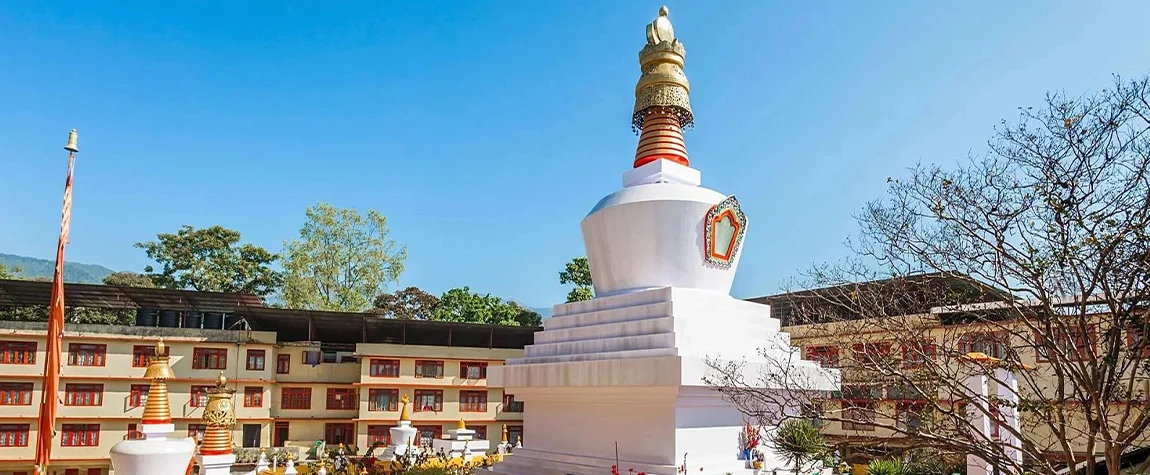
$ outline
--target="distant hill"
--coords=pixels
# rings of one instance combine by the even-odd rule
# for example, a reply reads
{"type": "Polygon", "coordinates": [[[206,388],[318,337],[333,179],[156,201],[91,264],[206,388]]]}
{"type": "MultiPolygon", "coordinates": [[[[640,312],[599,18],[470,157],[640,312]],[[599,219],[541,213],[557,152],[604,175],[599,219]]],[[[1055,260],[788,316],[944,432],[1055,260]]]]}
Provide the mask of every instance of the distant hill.
{"type": "MultiPolygon", "coordinates": [[[[51,260],[14,255],[0,253],[0,264],[9,268],[16,267],[22,268],[21,277],[28,278],[51,278],[53,274],[55,263],[51,260]]],[[[101,283],[104,278],[114,272],[113,270],[99,265],[75,263],[65,261],[64,278],[66,282],[79,283],[101,283]]]]}

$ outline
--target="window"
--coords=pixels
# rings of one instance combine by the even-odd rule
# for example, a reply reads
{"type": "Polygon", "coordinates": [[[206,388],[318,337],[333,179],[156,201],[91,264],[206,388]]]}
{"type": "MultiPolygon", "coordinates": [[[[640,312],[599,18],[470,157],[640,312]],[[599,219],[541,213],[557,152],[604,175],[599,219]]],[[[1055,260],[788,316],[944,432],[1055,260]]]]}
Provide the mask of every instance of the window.
{"type": "Polygon", "coordinates": [[[263,397],[263,387],[245,387],[243,398],[244,407],[263,407],[262,401],[263,397]]]}
{"type": "Polygon", "coordinates": [[[263,371],[265,368],[265,350],[247,350],[247,354],[246,369],[250,371],[263,371]]]}
{"type": "Polygon", "coordinates": [[[800,415],[810,423],[814,427],[817,429],[821,429],[824,424],[822,417],[822,405],[816,402],[811,402],[807,403],[802,403],[800,410],[800,415]]]}
{"type": "Polygon", "coordinates": [[[399,411],[399,389],[378,389],[374,388],[369,390],[369,411],[399,411]]]}
{"type": "Polygon", "coordinates": [[[227,350],[215,348],[194,348],[193,353],[193,359],[192,363],[193,369],[200,369],[221,370],[226,369],[227,361],[227,350]]]}
{"type": "Polygon", "coordinates": [[[883,364],[886,359],[890,357],[892,344],[888,342],[880,342],[878,343],[867,343],[855,344],[852,349],[852,355],[856,365],[870,366],[874,367],[883,364]]]}
{"type": "Polygon", "coordinates": [[[368,439],[368,444],[372,445],[376,444],[389,445],[391,444],[390,433],[390,427],[383,425],[369,425],[367,429],[368,439]]]}
{"type": "Polygon", "coordinates": [[[61,434],[61,446],[99,446],[100,424],[63,424],[61,434]]]}
{"type": "Polygon", "coordinates": [[[140,440],[145,438],[144,434],[138,430],[138,425],[135,423],[129,423],[127,427],[127,433],[125,437],[126,440],[140,440]]]}
{"type": "Polygon", "coordinates": [[[459,410],[462,412],[487,412],[487,391],[460,391],[460,406],[459,410]]]}
{"type": "Polygon", "coordinates": [[[438,412],[442,410],[443,390],[416,390],[414,394],[415,398],[414,403],[415,412],[438,412]]]}
{"type": "Polygon", "coordinates": [[[288,374],[290,370],[290,354],[277,354],[277,359],[276,374],[288,374]]]}
{"type": "Polygon", "coordinates": [[[191,396],[190,407],[206,407],[208,400],[208,390],[214,387],[212,386],[191,386],[191,396]]]}
{"type": "Polygon", "coordinates": [[[70,406],[102,406],[103,384],[66,384],[65,389],[65,405],[70,406]]]}
{"type": "Polygon", "coordinates": [[[460,362],[460,377],[464,379],[487,379],[487,370],[488,364],[481,362],[460,362]]]}
{"type": "Polygon", "coordinates": [[[516,426],[508,426],[508,442],[513,444],[519,441],[523,438],[524,431],[523,430],[523,426],[518,425],[516,426]]]}
{"type": "Polygon", "coordinates": [[[1006,357],[1007,352],[1006,337],[1004,333],[977,332],[964,334],[960,339],[959,345],[961,353],[982,353],[994,358],[1002,359],[1006,357]]]}
{"type": "Polygon", "coordinates": [[[0,364],[35,364],[35,360],[37,344],[36,342],[11,341],[2,341],[0,344],[0,364]]]}
{"type": "Polygon", "coordinates": [[[901,403],[896,406],[896,419],[897,427],[901,430],[909,432],[917,431],[923,427],[927,419],[925,404],[919,403],[901,403]]]}
{"type": "Polygon", "coordinates": [[[875,431],[874,422],[875,415],[874,404],[870,402],[854,401],[843,401],[842,406],[844,413],[845,419],[842,423],[842,430],[867,431],[875,431]]]}
{"type": "Polygon", "coordinates": [[[33,383],[2,383],[0,386],[0,405],[31,405],[32,401],[32,397],[33,383]]]}
{"type": "Polygon", "coordinates": [[[473,427],[472,426],[468,426],[469,429],[475,430],[474,438],[481,440],[487,440],[487,425],[478,425],[473,427]]]}
{"type": "Polygon", "coordinates": [[[806,352],[805,359],[819,363],[821,366],[829,368],[837,368],[839,365],[839,348],[835,346],[814,346],[805,348],[806,352]]]}
{"type": "Polygon", "coordinates": [[[0,447],[26,447],[28,444],[28,439],[30,428],[30,424],[0,424],[0,447]]]}
{"type": "Polygon", "coordinates": [[[847,385],[842,387],[842,398],[849,400],[874,400],[883,399],[883,388],[876,385],[847,385]]]}
{"type": "Polygon", "coordinates": [[[1040,334],[1035,336],[1035,347],[1037,360],[1041,362],[1050,361],[1052,355],[1048,353],[1048,349],[1055,348],[1062,349],[1067,361],[1079,361],[1090,358],[1090,353],[1093,346],[1094,329],[1091,327],[1084,330],[1080,327],[1072,326],[1065,328],[1054,326],[1050,330],[1059,334],[1055,341],[1049,341],[1046,336],[1040,334]]]}
{"type": "Polygon", "coordinates": [[[503,412],[523,412],[524,408],[523,402],[519,401],[516,401],[514,395],[504,394],[503,399],[503,412]]]}
{"type": "Polygon", "coordinates": [[[303,354],[304,359],[303,360],[305,365],[315,366],[320,364],[322,357],[321,351],[311,350],[306,350],[303,354]]]}
{"type": "Polygon", "coordinates": [[[132,353],[132,367],[147,367],[151,360],[155,355],[155,348],[152,346],[134,345],[132,353]]]}
{"type": "Polygon", "coordinates": [[[373,377],[399,377],[400,371],[400,361],[391,359],[371,359],[370,364],[370,375],[373,377]]]}
{"type": "Polygon", "coordinates": [[[418,430],[419,438],[417,441],[420,445],[430,445],[434,439],[440,439],[442,432],[442,426],[414,426],[418,430]]]}
{"type": "Polygon", "coordinates": [[[1142,358],[1150,357],[1150,342],[1147,342],[1145,338],[1145,330],[1132,326],[1127,329],[1127,337],[1128,347],[1130,351],[1136,351],[1141,347],[1140,356],[1142,358]]]}
{"type": "Polygon", "coordinates": [[[443,378],[443,361],[417,360],[415,364],[415,376],[418,378],[443,378]]]}
{"type": "Polygon", "coordinates": [[[188,424],[188,437],[196,438],[197,439],[202,440],[202,439],[207,427],[205,424],[188,424]]]}
{"type": "Polygon", "coordinates": [[[345,444],[354,444],[356,438],[355,427],[355,423],[327,423],[325,426],[325,441],[328,445],[345,444]]]}
{"type": "Polygon", "coordinates": [[[355,388],[327,388],[326,407],[329,410],[348,410],[355,409],[357,397],[355,388]]]}
{"type": "Polygon", "coordinates": [[[300,388],[283,388],[281,391],[281,409],[311,409],[311,388],[300,388]]]}
{"type": "Polygon", "coordinates": [[[129,407],[133,408],[143,406],[146,404],[149,389],[149,385],[131,385],[129,397],[129,407]]]}
{"type": "Polygon", "coordinates": [[[102,475],[103,469],[99,468],[88,468],[86,474],[89,475],[102,475]]]}
{"type": "Polygon", "coordinates": [[[928,361],[933,360],[936,354],[936,348],[933,342],[928,340],[928,341],[913,342],[902,346],[902,364],[904,368],[917,368],[922,366],[928,361]]]}
{"type": "Polygon", "coordinates": [[[85,344],[73,343],[69,345],[68,354],[68,363],[72,366],[104,366],[105,364],[107,345],[101,344],[85,344]]]}

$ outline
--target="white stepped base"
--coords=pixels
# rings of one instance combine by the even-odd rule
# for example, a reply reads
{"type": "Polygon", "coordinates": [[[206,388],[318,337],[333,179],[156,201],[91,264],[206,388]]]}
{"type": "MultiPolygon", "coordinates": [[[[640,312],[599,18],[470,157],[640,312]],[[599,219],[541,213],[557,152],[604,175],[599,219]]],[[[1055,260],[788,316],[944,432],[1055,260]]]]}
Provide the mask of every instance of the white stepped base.
{"type": "MultiPolygon", "coordinates": [[[[493,465],[492,472],[502,475],[606,475],[611,473],[611,466],[617,464],[614,458],[578,456],[520,448],[511,455],[504,458],[503,462],[493,465]]],[[[692,464],[688,455],[688,473],[703,475],[721,475],[725,474],[752,475],[758,473],[770,473],[768,469],[755,470],[746,468],[745,461],[733,460],[723,463],[715,463],[702,466],[703,470],[699,470],[700,466],[692,464]]],[[[649,475],[677,475],[678,465],[662,465],[639,463],[620,459],[618,464],[621,468],[620,473],[627,474],[629,469],[634,469],[634,473],[644,472],[649,475]]]]}

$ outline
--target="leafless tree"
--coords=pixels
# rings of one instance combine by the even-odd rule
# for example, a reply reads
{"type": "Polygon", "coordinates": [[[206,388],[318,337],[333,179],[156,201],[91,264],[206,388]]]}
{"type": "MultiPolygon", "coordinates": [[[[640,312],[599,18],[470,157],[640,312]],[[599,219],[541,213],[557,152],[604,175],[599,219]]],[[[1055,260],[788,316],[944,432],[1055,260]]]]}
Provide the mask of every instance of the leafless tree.
{"type": "MultiPolygon", "coordinates": [[[[904,447],[930,447],[953,454],[974,454],[1007,471],[1053,474],[1063,462],[1103,456],[1108,473],[1119,473],[1121,454],[1146,444],[1150,347],[1146,314],[1150,276],[1150,84],[1146,78],[1130,81],[1115,78],[1114,87],[1080,98],[1050,93],[1041,108],[1020,108],[1020,119],[998,126],[985,154],[972,156],[953,168],[919,165],[900,178],[891,178],[887,197],[867,204],[857,218],[862,231],[847,244],[852,256],[844,262],[817,266],[794,280],[796,290],[768,299],[788,319],[794,340],[821,346],[813,357],[842,370],[843,394],[830,395],[804,391],[804,377],[793,359],[773,358],[767,370],[746,378],[739,363],[712,361],[710,384],[763,424],[778,423],[778,407],[804,409],[781,417],[809,417],[846,425],[848,435],[884,434],[872,442],[898,441],[904,447]],[[994,369],[1009,368],[1018,376],[1016,407],[992,394],[988,404],[980,404],[964,383],[973,375],[986,375],[993,387],[1004,384],[994,369]],[[986,435],[975,429],[972,409],[989,418],[999,435],[986,435]],[[1003,456],[1004,443],[1024,454],[1024,467],[1003,456]],[[1005,423],[1008,411],[1019,411],[1023,423],[1017,429],[1005,423]],[[982,352],[993,358],[973,362],[966,354],[982,352]]],[[[1093,474],[1095,463],[1069,464],[1072,472],[1093,474]]]]}

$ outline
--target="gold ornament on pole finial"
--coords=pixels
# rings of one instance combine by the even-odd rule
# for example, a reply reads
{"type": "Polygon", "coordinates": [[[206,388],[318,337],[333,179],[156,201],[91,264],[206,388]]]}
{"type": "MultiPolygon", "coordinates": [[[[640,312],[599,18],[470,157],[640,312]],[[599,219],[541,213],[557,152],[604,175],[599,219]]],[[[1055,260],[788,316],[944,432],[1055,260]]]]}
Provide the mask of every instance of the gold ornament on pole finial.
{"type": "Polygon", "coordinates": [[[502,436],[501,440],[504,444],[508,442],[508,427],[505,423],[502,427],[502,436]]]}
{"type": "Polygon", "coordinates": [[[399,420],[402,421],[411,421],[411,413],[409,403],[410,405],[410,400],[406,394],[401,397],[402,408],[399,420]]]}
{"type": "Polygon", "coordinates": [[[175,374],[169,364],[169,358],[166,346],[161,338],[155,347],[155,355],[151,358],[143,378],[151,380],[142,420],[142,424],[171,424],[171,415],[168,390],[166,380],[174,378],[175,374]]]}
{"type": "Polygon", "coordinates": [[[682,130],[693,126],[694,120],[689,98],[690,85],[684,72],[685,49],[675,36],[673,27],[668,17],[668,10],[665,5],[659,11],[658,17],[646,27],[647,43],[639,53],[641,76],[636,86],[632,122],[632,128],[637,133],[641,133],[634,164],[635,168],[660,159],[666,159],[689,166],[682,130]]]}
{"type": "Polygon", "coordinates": [[[457,426],[457,430],[466,430],[467,428],[465,421],[462,418],[458,421],[457,426]]]}
{"type": "Polygon", "coordinates": [[[208,401],[201,420],[206,426],[200,451],[201,455],[224,455],[232,453],[232,445],[231,430],[237,420],[232,399],[235,390],[226,387],[227,380],[222,371],[218,375],[216,386],[208,391],[208,401]]]}
{"type": "Polygon", "coordinates": [[[72,129],[69,133],[67,142],[64,148],[68,151],[74,153],[78,153],[78,135],[76,129],[72,129]]]}

